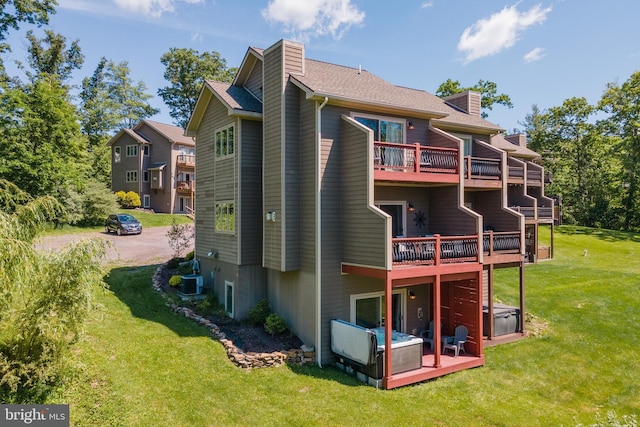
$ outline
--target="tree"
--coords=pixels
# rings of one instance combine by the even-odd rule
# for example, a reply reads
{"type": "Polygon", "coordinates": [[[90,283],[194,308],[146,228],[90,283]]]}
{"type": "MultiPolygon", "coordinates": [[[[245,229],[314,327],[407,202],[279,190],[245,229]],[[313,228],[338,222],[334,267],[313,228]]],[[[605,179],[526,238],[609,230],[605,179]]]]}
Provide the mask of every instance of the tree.
{"type": "Polygon", "coordinates": [[[184,251],[191,245],[194,234],[193,226],[189,224],[177,224],[174,217],[171,227],[166,234],[170,246],[174,252],[174,258],[179,258],[184,251]]]}
{"type": "Polygon", "coordinates": [[[171,117],[175,120],[175,125],[185,129],[191,114],[194,109],[203,84],[206,79],[227,82],[231,82],[237,72],[237,68],[227,68],[225,59],[220,57],[219,52],[205,52],[201,54],[192,49],[180,48],[172,48],[161,57],[161,62],[165,67],[164,77],[171,85],[158,90],[158,94],[169,108],[171,117]]]}
{"type": "Polygon", "coordinates": [[[84,61],[84,58],[77,40],[72,42],[68,49],[65,37],[50,30],[45,30],[45,37],[41,39],[36,38],[33,31],[28,31],[26,36],[30,44],[28,48],[29,55],[28,60],[30,67],[35,72],[26,71],[27,75],[31,81],[34,81],[42,75],[51,76],[57,76],[59,82],[64,82],[69,80],[74,69],[80,69],[84,61]]]}
{"type": "Polygon", "coordinates": [[[55,199],[47,196],[34,199],[7,181],[0,180],[0,188],[7,189],[1,197],[8,200],[15,195],[16,199],[2,205],[14,207],[9,211],[0,210],[0,257],[2,264],[0,271],[0,383],[0,401],[7,403],[41,402],[65,372],[65,361],[71,345],[77,338],[82,329],[85,318],[93,306],[92,297],[94,287],[103,286],[102,278],[104,273],[98,261],[105,255],[104,243],[98,240],[84,241],[55,252],[45,254],[37,251],[33,244],[33,238],[46,222],[59,214],[60,206],[55,199]]]}
{"type": "MultiPolygon", "coordinates": [[[[497,84],[490,81],[479,80],[475,86],[471,87],[462,87],[459,81],[448,79],[437,88],[436,95],[443,98],[452,95],[463,92],[468,90],[478,92],[482,95],[481,102],[481,108],[487,110],[492,110],[495,103],[496,104],[504,105],[509,108],[513,108],[513,105],[508,95],[504,94],[497,94],[497,84]]],[[[483,118],[489,117],[485,110],[481,114],[483,118]]]]}
{"type": "Polygon", "coordinates": [[[110,60],[106,70],[105,79],[109,96],[118,107],[117,114],[119,120],[118,125],[119,128],[132,128],[139,122],[158,113],[159,109],[153,108],[147,101],[154,96],[146,93],[147,87],[143,81],[134,82],[130,76],[130,71],[127,61],[123,61],[117,64],[110,60]]]}
{"type": "Polygon", "coordinates": [[[609,82],[599,104],[599,108],[603,111],[612,115],[603,121],[608,133],[619,137],[616,153],[622,164],[620,182],[623,193],[624,217],[623,226],[625,230],[640,227],[640,181],[640,72],[635,72],[621,85],[609,82]]]}

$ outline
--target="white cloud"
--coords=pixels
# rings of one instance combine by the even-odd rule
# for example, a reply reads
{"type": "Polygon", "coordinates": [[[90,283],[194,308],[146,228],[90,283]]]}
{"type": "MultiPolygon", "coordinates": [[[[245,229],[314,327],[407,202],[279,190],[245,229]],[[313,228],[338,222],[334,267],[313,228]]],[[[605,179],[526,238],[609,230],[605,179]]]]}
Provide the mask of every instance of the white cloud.
{"type": "Polygon", "coordinates": [[[458,50],[465,53],[464,64],[468,63],[480,58],[496,54],[514,45],[524,31],[530,26],[544,22],[552,7],[544,8],[539,4],[524,12],[519,12],[516,8],[517,4],[510,7],[506,7],[501,11],[492,15],[488,18],[481,19],[471,26],[465,29],[458,44],[458,50]]]}
{"type": "Polygon", "coordinates": [[[146,16],[159,17],[166,12],[175,12],[175,3],[182,2],[194,4],[204,2],[204,0],[112,0],[119,7],[135,13],[141,13],[146,16]]]}
{"type": "Polygon", "coordinates": [[[423,8],[428,8],[433,7],[434,3],[433,1],[426,1],[421,4],[422,9],[423,8]]]}
{"type": "Polygon", "coordinates": [[[203,41],[203,34],[201,33],[194,32],[192,33],[190,38],[192,42],[197,42],[199,43],[203,41]]]}
{"type": "Polygon", "coordinates": [[[280,23],[284,26],[285,30],[303,41],[313,36],[331,35],[335,38],[340,38],[349,27],[363,22],[366,13],[359,10],[348,0],[270,0],[267,8],[262,11],[263,17],[270,22],[280,23]]]}
{"type": "Polygon", "coordinates": [[[543,48],[537,47],[536,47],[525,55],[524,58],[525,62],[529,63],[530,62],[534,62],[539,60],[543,58],[546,54],[543,48]]]}

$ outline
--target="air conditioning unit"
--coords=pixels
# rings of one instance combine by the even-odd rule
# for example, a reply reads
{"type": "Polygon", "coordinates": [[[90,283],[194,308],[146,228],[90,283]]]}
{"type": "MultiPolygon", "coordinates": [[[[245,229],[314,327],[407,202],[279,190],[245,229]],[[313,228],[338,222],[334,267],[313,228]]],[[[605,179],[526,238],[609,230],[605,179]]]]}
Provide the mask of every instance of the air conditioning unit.
{"type": "Polygon", "coordinates": [[[181,292],[184,294],[202,294],[203,284],[203,277],[200,275],[189,274],[191,275],[183,275],[181,282],[181,292]]]}

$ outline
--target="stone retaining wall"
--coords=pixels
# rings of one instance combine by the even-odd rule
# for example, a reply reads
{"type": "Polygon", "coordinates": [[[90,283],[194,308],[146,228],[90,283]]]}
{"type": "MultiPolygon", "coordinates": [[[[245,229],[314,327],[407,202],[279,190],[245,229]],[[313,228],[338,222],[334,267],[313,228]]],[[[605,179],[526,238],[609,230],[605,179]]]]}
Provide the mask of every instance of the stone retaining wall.
{"type": "Polygon", "coordinates": [[[220,328],[209,320],[199,315],[189,308],[181,306],[170,301],[168,297],[162,289],[161,276],[162,269],[166,267],[164,265],[157,268],[152,278],[153,286],[154,290],[160,293],[167,302],[166,305],[173,311],[184,316],[205,327],[209,330],[213,338],[219,341],[224,347],[230,360],[236,365],[245,369],[260,368],[274,366],[281,366],[287,363],[300,365],[315,362],[315,353],[312,348],[306,348],[306,345],[298,349],[283,350],[270,353],[246,353],[235,345],[232,340],[226,338],[225,333],[220,330],[220,328]]]}

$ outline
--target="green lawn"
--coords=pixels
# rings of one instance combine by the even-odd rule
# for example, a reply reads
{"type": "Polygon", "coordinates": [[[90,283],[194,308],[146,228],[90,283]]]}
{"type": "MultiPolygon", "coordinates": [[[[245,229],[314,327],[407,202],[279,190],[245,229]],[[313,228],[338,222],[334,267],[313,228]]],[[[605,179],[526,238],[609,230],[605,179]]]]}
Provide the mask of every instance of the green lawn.
{"type": "MultiPolygon", "coordinates": [[[[179,214],[174,214],[152,213],[143,211],[126,209],[117,209],[112,213],[122,213],[131,214],[139,220],[144,228],[163,226],[168,226],[172,224],[174,218],[178,224],[193,223],[193,221],[185,215],[179,214]]],[[[61,228],[56,229],[52,228],[46,230],[42,235],[55,235],[75,233],[82,233],[90,231],[99,231],[104,229],[104,225],[89,227],[84,227],[65,225],[61,228]]]]}
{"type": "MultiPolygon", "coordinates": [[[[449,375],[439,379],[389,391],[376,390],[331,367],[283,367],[245,371],[230,364],[221,345],[209,338],[206,330],[169,311],[162,298],[151,289],[152,268],[114,268],[107,279],[112,289],[99,295],[103,308],[96,312],[75,352],[79,374],[51,397],[51,402],[71,404],[72,425],[103,426],[405,426],[410,425],[565,426],[594,423],[596,413],[615,409],[618,415],[640,414],[640,340],[637,327],[640,323],[640,262],[640,235],[567,227],[556,228],[555,260],[526,266],[527,310],[549,326],[541,336],[486,349],[486,366],[449,375]]],[[[507,303],[517,303],[517,269],[497,270],[496,297],[507,303]]]]}

